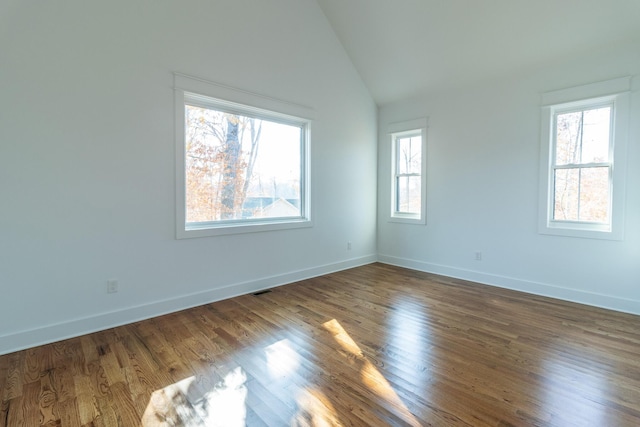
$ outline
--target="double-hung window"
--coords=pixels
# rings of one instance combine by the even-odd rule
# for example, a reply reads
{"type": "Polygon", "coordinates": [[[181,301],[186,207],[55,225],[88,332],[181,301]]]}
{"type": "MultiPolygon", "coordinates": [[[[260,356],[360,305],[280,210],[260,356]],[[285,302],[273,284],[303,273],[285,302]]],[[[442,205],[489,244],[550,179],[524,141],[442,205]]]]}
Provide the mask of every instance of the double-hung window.
{"type": "Polygon", "coordinates": [[[177,234],[178,238],[261,231],[310,226],[309,209],[308,160],[309,120],[273,109],[303,112],[303,108],[179,75],[176,75],[177,181],[177,234]]]}
{"type": "Polygon", "coordinates": [[[425,178],[426,166],[425,156],[426,152],[426,118],[409,122],[397,123],[390,126],[392,153],[392,181],[391,204],[391,221],[425,224],[426,193],[426,182],[425,178]]]}
{"type": "Polygon", "coordinates": [[[584,95],[577,100],[566,100],[543,107],[541,211],[540,231],[546,234],[613,239],[622,239],[625,170],[626,127],[628,79],[617,79],[588,86],[545,94],[549,100],[561,100],[565,97],[584,95]],[[604,93],[610,93],[593,97],[588,95],[604,93]]]}

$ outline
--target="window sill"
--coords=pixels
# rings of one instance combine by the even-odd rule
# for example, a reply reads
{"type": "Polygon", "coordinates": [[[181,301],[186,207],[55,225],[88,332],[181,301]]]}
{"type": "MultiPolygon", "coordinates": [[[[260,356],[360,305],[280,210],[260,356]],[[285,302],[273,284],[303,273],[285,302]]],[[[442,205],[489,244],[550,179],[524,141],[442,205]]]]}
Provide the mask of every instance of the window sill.
{"type": "Polygon", "coordinates": [[[417,215],[395,215],[389,217],[388,222],[395,223],[413,224],[418,225],[426,225],[426,219],[422,218],[417,215]]]}
{"type": "Polygon", "coordinates": [[[623,240],[623,234],[621,230],[615,231],[611,230],[609,225],[570,223],[550,223],[539,226],[539,234],[569,237],[621,241],[619,240],[623,240]]]}
{"type": "Polygon", "coordinates": [[[263,222],[240,223],[218,224],[204,223],[202,224],[188,225],[183,229],[177,229],[177,239],[195,238],[217,236],[238,234],[263,232],[292,229],[305,228],[313,227],[312,221],[308,219],[288,219],[286,220],[278,220],[263,222]]]}

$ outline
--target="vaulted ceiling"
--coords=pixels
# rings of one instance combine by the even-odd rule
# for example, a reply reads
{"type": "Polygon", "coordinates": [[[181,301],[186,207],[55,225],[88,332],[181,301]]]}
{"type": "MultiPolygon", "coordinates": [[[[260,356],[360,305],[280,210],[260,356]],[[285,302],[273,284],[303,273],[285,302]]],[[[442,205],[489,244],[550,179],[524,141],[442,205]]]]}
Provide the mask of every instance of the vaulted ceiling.
{"type": "Polygon", "coordinates": [[[618,43],[640,39],[640,0],[329,0],[317,0],[378,105],[382,105],[442,88],[450,88],[497,76],[506,75],[526,68],[543,66],[559,59],[576,55],[587,55],[591,49],[605,49],[618,43]]]}

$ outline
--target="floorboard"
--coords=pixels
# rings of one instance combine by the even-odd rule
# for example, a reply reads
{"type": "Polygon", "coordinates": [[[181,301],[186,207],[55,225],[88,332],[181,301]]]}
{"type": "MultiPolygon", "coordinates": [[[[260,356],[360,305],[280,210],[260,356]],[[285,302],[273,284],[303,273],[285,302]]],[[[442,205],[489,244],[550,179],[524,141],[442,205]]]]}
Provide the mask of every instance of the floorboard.
{"type": "Polygon", "coordinates": [[[29,426],[421,426],[640,426],[640,317],[380,264],[373,264],[279,287],[260,295],[247,295],[56,343],[0,356],[0,427],[29,426]]]}

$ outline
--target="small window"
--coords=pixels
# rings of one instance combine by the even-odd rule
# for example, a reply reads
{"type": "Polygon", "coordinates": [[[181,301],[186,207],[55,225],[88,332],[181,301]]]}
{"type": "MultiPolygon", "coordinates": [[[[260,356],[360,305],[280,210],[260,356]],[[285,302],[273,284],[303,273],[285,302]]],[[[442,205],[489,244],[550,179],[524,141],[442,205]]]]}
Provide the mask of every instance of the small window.
{"type": "Polygon", "coordinates": [[[178,237],[193,237],[254,231],[263,231],[309,225],[307,158],[309,131],[309,121],[301,118],[187,91],[180,91],[179,115],[178,152],[179,186],[178,237]]]}
{"type": "MultiPolygon", "coordinates": [[[[608,95],[555,104],[543,107],[543,163],[545,167],[543,182],[544,211],[540,228],[542,233],[584,237],[615,239],[621,238],[622,228],[624,173],[625,128],[626,120],[626,93],[616,93],[608,95]]],[[[584,88],[588,92],[591,86],[584,88]]]]}
{"type": "MultiPolygon", "coordinates": [[[[392,173],[393,179],[391,201],[391,220],[395,222],[425,223],[426,190],[425,183],[426,120],[405,123],[404,126],[421,124],[425,126],[415,129],[391,132],[392,150],[392,173]]],[[[403,124],[395,124],[394,128],[403,127],[403,124]]]]}

